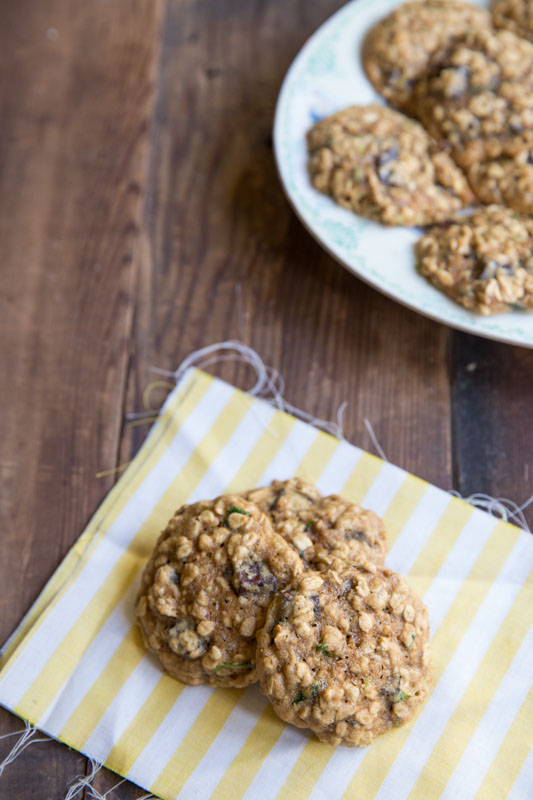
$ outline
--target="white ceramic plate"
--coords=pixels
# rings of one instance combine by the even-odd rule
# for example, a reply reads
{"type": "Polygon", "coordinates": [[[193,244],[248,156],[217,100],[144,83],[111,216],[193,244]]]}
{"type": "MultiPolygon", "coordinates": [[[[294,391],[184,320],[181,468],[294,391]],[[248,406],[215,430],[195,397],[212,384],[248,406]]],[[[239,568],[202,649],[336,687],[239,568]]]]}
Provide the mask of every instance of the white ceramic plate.
{"type": "Polygon", "coordinates": [[[471,313],[444,296],[416,273],[412,246],[421,233],[415,229],[389,228],[356,216],[313,188],[307,176],[305,133],[315,121],[352,104],[367,104],[380,99],[365,76],[360,59],[361,44],[367,30],[379,19],[400,3],[396,0],[352,0],[326,21],[312,36],[297,55],[286,76],[278,99],[274,127],[274,145],[279,173],[287,196],[300,219],[322,246],[345,267],[378,290],[420,313],[453,327],[481,336],[533,348],[533,313],[515,311],[488,317],[471,313]]]}

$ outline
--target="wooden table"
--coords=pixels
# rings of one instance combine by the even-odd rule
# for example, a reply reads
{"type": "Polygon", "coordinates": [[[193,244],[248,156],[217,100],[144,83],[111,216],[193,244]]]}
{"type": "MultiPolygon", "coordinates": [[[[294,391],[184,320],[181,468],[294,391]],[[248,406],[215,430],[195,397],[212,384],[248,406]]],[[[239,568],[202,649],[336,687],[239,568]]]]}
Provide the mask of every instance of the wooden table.
{"type": "MultiPolygon", "coordinates": [[[[449,330],[393,303],[348,274],[318,247],[291,212],[276,177],[270,132],[277,93],[288,65],[311,32],[341,4],[334,0],[109,0],[3,0],[1,13],[0,216],[2,299],[0,318],[2,438],[1,479],[0,641],[9,635],[117,478],[95,474],[125,462],[139,449],[147,428],[125,428],[124,412],[142,409],[142,391],[154,378],[150,366],[174,369],[192,349],[232,337],[250,344],[285,376],[287,400],[321,418],[331,418],[346,399],[345,429],[348,440],[373,450],[363,420],[367,416],[390,460],[443,488],[502,495],[523,501],[531,494],[533,351],[497,344],[449,330]]],[[[63,798],[68,782],[87,769],[85,758],[57,743],[31,746],[0,778],[0,798],[63,798]]],[[[218,374],[243,387],[251,380],[245,369],[227,365],[218,374]]],[[[20,728],[20,721],[0,709],[0,735],[20,728]]],[[[111,797],[136,799],[143,792],[125,783],[111,797]]],[[[104,770],[94,783],[103,792],[118,780],[104,770]]],[[[0,760],[9,747],[0,741],[0,760]]]]}

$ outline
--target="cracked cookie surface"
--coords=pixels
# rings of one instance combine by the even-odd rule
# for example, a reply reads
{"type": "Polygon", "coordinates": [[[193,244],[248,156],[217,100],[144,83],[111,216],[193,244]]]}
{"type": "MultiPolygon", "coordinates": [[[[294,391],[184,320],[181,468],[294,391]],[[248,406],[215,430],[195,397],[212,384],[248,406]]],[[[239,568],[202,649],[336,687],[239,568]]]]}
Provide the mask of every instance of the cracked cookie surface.
{"type": "Polygon", "coordinates": [[[421,600],[412,592],[403,577],[389,570],[368,564],[367,568],[347,567],[341,571],[307,572],[290,587],[278,594],[269,607],[265,625],[258,635],[257,666],[261,691],[270,699],[276,712],[282,719],[299,727],[312,729],[320,740],[336,745],[364,747],[378,736],[409,721],[422,703],[427,693],[430,675],[428,613],[421,600]]]}
{"type": "Polygon", "coordinates": [[[363,63],[366,74],[377,91],[392,105],[401,109],[410,109],[413,89],[417,81],[425,72],[431,59],[448,46],[455,36],[464,34],[467,30],[490,28],[491,18],[486,10],[458,0],[425,0],[421,2],[411,2],[401,5],[374,26],[366,37],[363,47],[363,63]]]}
{"type": "Polygon", "coordinates": [[[390,225],[419,226],[447,219],[472,202],[473,196],[464,175],[441,145],[437,144],[418,123],[393,110],[380,105],[353,106],[319,122],[308,132],[307,139],[310,156],[308,166],[312,184],[317,189],[331,196],[336,202],[362,216],[390,225]]]}
{"type": "Polygon", "coordinates": [[[243,687],[257,680],[255,666],[256,632],[263,625],[267,607],[274,593],[282,589],[303,571],[300,557],[272,528],[269,519],[253,504],[238,496],[230,495],[181,507],[172,518],[161,535],[143,573],[137,608],[137,618],[146,648],[157,655],[163,667],[171,676],[190,684],[243,687]]]}
{"type": "Polygon", "coordinates": [[[451,225],[431,228],[415,245],[418,268],[421,274],[452,299],[469,309],[487,315],[512,309],[533,310],[533,219],[499,206],[491,206],[477,211],[469,218],[458,219],[451,225]]]}
{"type": "Polygon", "coordinates": [[[271,517],[274,529],[297,551],[306,569],[328,569],[344,561],[357,563],[369,560],[382,565],[387,553],[385,528],[377,515],[337,495],[322,497],[315,487],[296,478],[285,481],[274,481],[270,486],[250,491],[246,496],[271,517]]]}

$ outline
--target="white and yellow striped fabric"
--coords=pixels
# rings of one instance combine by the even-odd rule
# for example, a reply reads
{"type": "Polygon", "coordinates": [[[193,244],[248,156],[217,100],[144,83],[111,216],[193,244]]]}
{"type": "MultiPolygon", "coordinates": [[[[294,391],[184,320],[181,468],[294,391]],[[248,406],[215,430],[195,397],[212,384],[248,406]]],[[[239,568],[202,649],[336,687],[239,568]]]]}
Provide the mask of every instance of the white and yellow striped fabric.
{"type": "Polygon", "coordinates": [[[0,676],[0,703],[48,733],[163,798],[271,799],[382,798],[518,799],[533,798],[533,630],[531,624],[533,604],[533,537],[342,441],[333,438],[194,368],[187,373],[168,399],[143,448],[116,485],[3,652],[0,676]],[[296,475],[315,483],[323,493],[339,492],[383,515],[390,537],[389,565],[407,575],[430,609],[434,678],[432,694],[413,724],[390,732],[365,750],[335,749],[278,720],[256,686],[241,690],[188,687],[167,677],[143,648],[134,623],[134,604],[139,574],[161,528],[180,504],[296,475]]]}

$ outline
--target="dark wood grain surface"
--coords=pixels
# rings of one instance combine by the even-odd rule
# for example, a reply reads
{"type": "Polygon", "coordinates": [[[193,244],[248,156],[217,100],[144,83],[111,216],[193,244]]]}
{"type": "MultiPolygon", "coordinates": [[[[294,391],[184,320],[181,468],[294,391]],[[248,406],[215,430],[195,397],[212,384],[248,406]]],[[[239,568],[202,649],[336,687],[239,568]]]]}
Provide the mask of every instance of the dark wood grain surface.
{"type": "MultiPolygon", "coordinates": [[[[2,432],[0,462],[0,641],[7,638],[112,485],[113,477],[96,478],[96,473],[127,461],[140,447],[147,428],[124,426],[124,413],[142,408],[142,391],[153,378],[150,366],[174,369],[192,349],[233,337],[250,344],[285,376],[287,400],[321,418],[333,418],[340,403],[348,401],[344,427],[349,441],[373,450],[363,419],[369,418],[389,460],[444,488],[500,494],[523,502],[531,493],[533,351],[497,344],[447,330],[377,294],[333,262],[306,233],[289,208],[276,177],[271,141],[272,114],[283,74],[308,35],[341,4],[336,0],[133,0],[4,0],[0,14],[0,230],[2,279],[0,329],[2,432]]],[[[62,798],[72,778],[88,768],[82,756],[49,742],[31,747],[0,777],[0,798],[62,798]]],[[[245,368],[225,365],[217,374],[244,387],[251,378],[245,368]]],[[[0,735],[19,729],[21,722],[0,709],[0,735]]],[[[124,783],[109,798],[137,798],[143,792],[124,783]]],[[[104,769],[94,783],[103,793],[118,781],[104,769]]],[[[0,740],[0,760],[10,747],[0,740]]]]}

